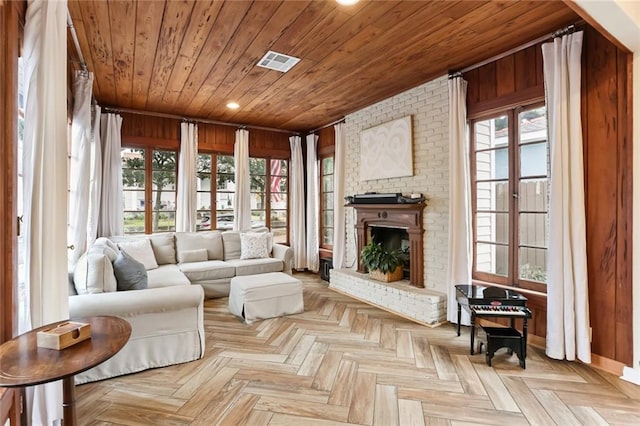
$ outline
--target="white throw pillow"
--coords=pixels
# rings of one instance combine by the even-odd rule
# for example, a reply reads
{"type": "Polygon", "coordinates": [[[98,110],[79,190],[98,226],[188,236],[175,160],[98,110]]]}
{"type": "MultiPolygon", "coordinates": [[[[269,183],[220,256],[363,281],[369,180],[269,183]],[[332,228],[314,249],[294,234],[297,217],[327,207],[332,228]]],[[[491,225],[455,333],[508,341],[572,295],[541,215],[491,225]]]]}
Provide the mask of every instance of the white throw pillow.
{"type": "Polygon", "coordinates": [[[241,252],[240,259],[250,259],[265,258],[269,257],[268,244],[268,233],[255,233],[249,232],[240,234],[241,246],[241,252]]]}
{"type": "Polygon", "coordinates": [[[118,243],[118,247],[126,252],[131,257],[144,265],[146,270],[157,269],[158,265],[149,239],[144,238],[136,241],[124,242],[118,243]]]}
{"type": "Polygon", "coordinates": [[[117,285],[112,264],[106,255],[98,253],[86,253],[81,256],[76,265],[73,276],[74,286],[78,295],[85,294],[91,294],[107,292],[116,292],[117,285]]]}
{"type": "Polygon", "coordinates": [[[184,263],[208,261],[208,254],[207,249],[201,248],[203,249],[187,250],[181,252],[181,262],[184,263]]]}

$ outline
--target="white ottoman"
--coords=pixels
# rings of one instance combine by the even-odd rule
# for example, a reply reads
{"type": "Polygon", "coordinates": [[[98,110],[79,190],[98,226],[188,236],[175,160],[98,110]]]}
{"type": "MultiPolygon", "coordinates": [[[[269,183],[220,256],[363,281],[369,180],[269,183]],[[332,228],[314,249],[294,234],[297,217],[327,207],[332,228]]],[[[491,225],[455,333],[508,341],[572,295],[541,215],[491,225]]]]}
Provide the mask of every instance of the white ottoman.
{"type": "Polygon", "coordinates": [[[302,282],[286,273],[277,272],[254,275],[238,276],[231,279],[229,298],[229,311],[235,315],[244,319],[249,324],[256,320],[300,313],[304,310],[302,282]]]}

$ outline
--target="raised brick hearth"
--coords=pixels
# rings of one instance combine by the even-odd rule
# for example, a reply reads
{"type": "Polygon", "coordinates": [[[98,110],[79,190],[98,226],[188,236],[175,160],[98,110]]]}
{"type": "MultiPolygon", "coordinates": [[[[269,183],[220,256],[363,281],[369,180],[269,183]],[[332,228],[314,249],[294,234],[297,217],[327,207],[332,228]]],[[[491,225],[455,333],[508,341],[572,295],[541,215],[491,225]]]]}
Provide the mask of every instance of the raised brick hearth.
{"type": "Polygon", "coordinates": [[[360,273],[351,269],[331,269],[330,288],[352,296],[361,300],[429,326],[436,326],[446,321],[446,296],[436,291],[413,287],[406,280],[389,283],[384,283],[369,279],[368,274],[360,273]]]}

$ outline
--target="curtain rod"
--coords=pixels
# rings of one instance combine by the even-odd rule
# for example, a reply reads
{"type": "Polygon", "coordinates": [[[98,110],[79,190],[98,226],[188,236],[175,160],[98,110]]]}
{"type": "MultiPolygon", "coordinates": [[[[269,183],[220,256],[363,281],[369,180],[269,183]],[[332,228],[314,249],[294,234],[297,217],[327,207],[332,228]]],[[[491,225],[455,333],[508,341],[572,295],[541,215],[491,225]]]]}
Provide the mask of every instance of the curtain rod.
{"type": "Polygon", "coordinates": [[[196,123],[211,124],[232,127],[236,127],[240,129],[250,129],[267,131],[297,135],[301,134],[294,131],[258,126],[243,124],[233,123],[190,117],[183,116],[165,113],[146,111],[108,106],[105,107],[103,107],[103,111],[107,112],[122,113],[126,113],[151,116],[163,118],[175,119],[187,122],[196,123]]]}
{"type": "Polygon", "coordinates": [[[569,25],[563,28],[547,34],[502,53],[480,62],[457,71],[451,71],[449,76],[453,76],[470,71],[518,52],[526,49],[543,41],[550,40],[568,33],[576,31],[578,26],[585,23],[582,19],[574,24],[569,25]]]}
{"type": "Polygon", "coordinates": [[[342,122],[344,123],[347,120],[344,117],[340,119],[327,124],[310,131],[310,132],[307,133],[314,133],[325,128],[329,127],[342,122]]]}
{"type": "Polygon", "coordinates": [[[70,31],[79,60],[79,64],[84,72],[89,72],[83,55],[80,47],[79,42],[76,31],[69,12],[67,12],[67,26],[70,31]]]}

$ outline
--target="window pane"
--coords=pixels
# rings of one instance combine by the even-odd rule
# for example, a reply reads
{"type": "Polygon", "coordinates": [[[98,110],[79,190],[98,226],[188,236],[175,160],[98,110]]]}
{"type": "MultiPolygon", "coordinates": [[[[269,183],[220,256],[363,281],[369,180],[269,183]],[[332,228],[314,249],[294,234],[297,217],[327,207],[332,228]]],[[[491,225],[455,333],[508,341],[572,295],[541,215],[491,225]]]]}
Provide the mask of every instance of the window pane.
{"type": "Polygon", "coordinates": [[[211,229],[211,212],[209,211],[198,211],[196,217],[196,230],[207,230],[211,229]]]}
{"type": "Polygon", "coordinates": [[[504,179],[508,179],[509,170],[508,157],[508,150],[506,147],[485,151],[476,152],[476,180],[504,179]]]}
{"type": "Polygon", "coordinates": [[[217,200],[216,201],[216,210],[224,210],[233,209],[233,205],[234,201],[235,193],[225,192],[217,192],[216,195],[217,200]]]}
{"type": "Polygon", "coordinates": [[[332,192],[334,187],[333,186],[334,182],[333,175],[328,175],[330,176],[324,176],[323,178],[322,187],[322,191],[325,192],[332,192]]]}
{"type": "Polygon", "coordinates": [[[145,192],[142,190],[137,190],[133,191],[123,191],[123,210],[128,211],[143,211],[145,204],[145,192]]]}
{"type": "Polygon", "coordinates": [[[153,153],[152,166],[152,170],[156,171],[160,171],[175,172],[176,168],[176,152],[172,151],[168,151],[154,150],[153,153]]]}
{"type": "Polygon", "coordinates": [[[198,154],[197,159],[197,174],[204,173],[210,174],[212,170],[211,166],[212,156],[209,154],[198,154]]]}
{"type": "Polygon", "coordinates": [[[252,228],[263,227],[266,225],[266,212],[263,210],[252,210],[251,213],[251,226],[252,228]]]}
{"type": "Polygon", "coordinates": [[[198,192],[197,195],[197,208],[200,210],[210,210],[211,208],[211,193],[207,192],[198,192]]]}
{"type": "Polygon", "coordinates": [[[124,212],[124,234],[141,233],[145,233],[145,216],[144,212],[124,212]]]}
{"type": "Polygon", "coordinates": [[[166,190],[175,190],[176,174],[174,171],[154,171],[152,174],[152,181],[154,189],[161,191],[166,190]]]}
{"type": "Polygon", "coordinates": [[[153,206],[153,210],[176,211],[176,195],[175,191],[153,191],[152,194],[153,206]]]}
{"type": "Polygon", "coordinates": [[[289,179],[285,176],[272,176],[271,181],[271,192],[287,192],[287,179],[289,179]]]}
{"type": "Polygon", "coordinates": [[[334,214],[333,210],[327,210],[323,212],[323,225],[326,227],[333,227],[333,224],[334,214]]]}
{"type": "Polygon", "coordinates": [[[152,232],[158,232],[175,231],[175,212],[155,212],[155,210],[152,214],[152,232]]]}
{"type": "Polygon", "coordinates": [[[122,168],[123,182],[123,189],[145,188],[145,170],[126,169],[122,168]]]}
{"type": "Polygon", "coordinates": [[[141,149],[126,148],[122,148],[121,152],[122,164],[122,169],[133,169],[144,170],[145,166],[145,151],[141,149]]]}
{"type": "Polygon", "coordinates": [[[478,212],[476,215],[476,240],[483,242],[491,242],[508,244],[509,240],[509,213],[492,213],[478,212]]]}
{"type": "Polygon", "coordinates": [[[287,193],[272,193],[271,196],[271,208],[274,209],[286,209],[287,207],[287,193]]]}
{"type": "Polygon", "coordinates": [[[326,209],[333,209],[333,193],[327,193],[323,194],[323,207],[326,209]]]}
{"type": "Polygon", "coordinates": [[[519,244],[521,245],[541,247],[548,247],[547,235],[547,215],[544,213],[521,213],[519,216],[519,244]]]}
{"type": "Polygon", "coordinates": [[[216,222],[216,229],[221,230],[229,230],[233,229],[234,215],[232,212],[218,212],[216,222]]]}
{"type": "Polygon", "coordinates": [[[539,176],[546,176],[548,172],[547,142],[543,143],[539,143],[528,145],[524,145],[520,147],[520,177],[539,176]]]}
{"type": "Polygon", "coordinates": [[[334,158],[332,157],[322,158],[322,164],[321,166],[322,174],[325,175],[329,174],[333,174],[334,168],[334,158]]]}
{"type": "Polygon", "coordinates": [[[477,122],[474,124],[475,143],[475,150],[480,150],[498,147],[501,146],[507,146],[508,142],[508,118],[507,115],[477,122]]]}
{"type": "Polygon", "coordinates": [[[286,227],[287,223],[287,211],[285,210],[273,210],[271,211],[270,220],[271,228],[273,228],[286,227]]]}
{"type": "Polygon", "coordinates": [[[251,175],[266,175],[266,159],[260,158],[249,158],[250,172],[251,175]]]}
{"type": "Polygon", "coordinates": [[[231,190],[231,191],[235,190],[235,176],[232,174],[218,174],[217,177],[217,190],[231,190]]]}
{"type": "Polygon", "coordinates": [[[544,212],[548,211],[548,183],[547,179],[531,179],[527,180],[521,180],[519,184],[519,211],[529,211],[544,212]]]}
{"type": "Polygon", "coordinates": [[[324,228],[323,231],[322,240],[322,244],[325,245],[333,245],[333,228],[324,228]]]}
{"type": "Polygon", "coordinates": [[[202,173],[203,174],[198,174],[196,184],[196,189],[199,191],[211,191],[211,176],[210,174],[202,173]]]}
{"type": "Polygon", "coordinates": [[[543,249],[525,248],[519,248],[519,277],[522,279],[546,283],[547,276],[546,265],[547,250],[543,249]]]}
{"type": "Polygon", "coordinates": [[[233,175],[235,171],[234,164],[234,157],[226,155],[217,155],[217,165],[216,169],[218,174],[228,174],[233,175]]]}
{"type": "Polygon", "coordinates": [[[485,182],[483,183],[477,183],[476,190],[476,210],[482,211],[483,210],[488,210],[509,211],[509,203],[508,182],[485,182]]]}
{"type": "Polygon", "coordinates": [[[492,244],[485,244],[477,243],[475,252],[476,260],[476,270],[482,272],[505,276],[508,276],[508,247],[492,244]]]}

